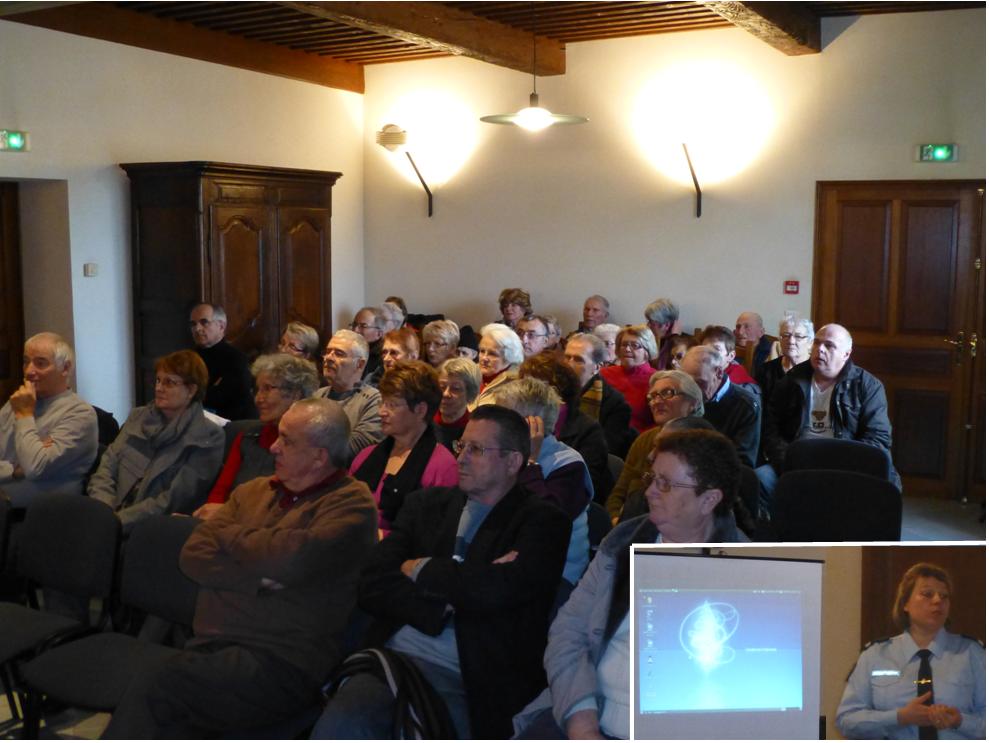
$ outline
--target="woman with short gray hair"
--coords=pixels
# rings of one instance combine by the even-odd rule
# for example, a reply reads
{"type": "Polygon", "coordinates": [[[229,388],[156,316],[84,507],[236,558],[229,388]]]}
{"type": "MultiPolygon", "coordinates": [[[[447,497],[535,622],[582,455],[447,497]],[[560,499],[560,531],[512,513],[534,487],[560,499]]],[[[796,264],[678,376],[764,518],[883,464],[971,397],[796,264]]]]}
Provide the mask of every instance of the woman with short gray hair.
{"type": "Polygon", "coordinates": [[[460,335],[460,328],[454,321],[444,319],[431,321],[424,326],[422,332],[423,346],[425,358],[434,368],[438,368],[447,360],[457,356],[458,346],[460,335]]]}
{"type": "Polygon", "coordinates": [[[618,365],[602,368],[600,374],[605,381],[623,394],[632,411],[630,426],[640,434],[654,425],[646,399],[650,380],[654,371],[649,362],[656,358],[658,353],[654,334],[646,324],[625,326],[617,337],[618,365]]]}
{"type": "Polygon", "coordinates": [[[798,319],[791,315],[786,315],[779,324],[779,340],[781,355],[764,363],[755,376],[762,392],[763,403],[768,405],[773,391],[777,383],[795,366],[809,360],[815,332],[813,323],[809,319],[803,318],[798,319]]]}
{"type": "Polygon", "coordinates": [[[287,324],[278,345],[278,353],[290,355],[305,359],[315,364],[320,360],[320,342],[319,335],[316,329],[301,322],[294,321],[287,324]]]}
{"type": "Polygon", "coordinates": [[[481,338],[479,345],[478,363],[482,376],[482,382],[480,394],[468,409],[472,411],[478,406],[492,401],[494,390],[499,386],[517,377],[517,369],[524,359],[524,350],[520,339],[516,332],[509,327],[499,323],[491,323],[480,329],[481,338]]]}
{"type": "Polygon", "coordinates": [[[478,365],[470,359],[455,357],[442,362],[439,372],[439,383],[442,394],[441,402],[433,420],[437,440],[452,452],[455,444],[462,436],[470,417],[469,407],[479,394],[482,377],[478,365]]]}

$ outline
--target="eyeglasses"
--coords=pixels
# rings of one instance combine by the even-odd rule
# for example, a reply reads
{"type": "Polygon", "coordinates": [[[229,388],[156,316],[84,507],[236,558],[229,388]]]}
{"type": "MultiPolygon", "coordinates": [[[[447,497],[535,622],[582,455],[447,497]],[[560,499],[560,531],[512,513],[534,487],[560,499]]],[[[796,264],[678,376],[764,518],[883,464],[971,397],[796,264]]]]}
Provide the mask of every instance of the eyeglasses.
{"type": "Polygon", "coordinates": [[[176,387],[182,386],[186,383],[183,380],[169,377],[161,377],[155,376],[155,386],[160,386],[166,389],[172,389],[176,387]]]}
{"type": "Polygon", "coordinates": [[[305,353],[305,348],[301,346],[289,343],[283,343],[278,346],[278,350],[283,353],[288,353],[295,352],[301,354],[305,353]]]}
{"type": "Polygon", "coordinates": [[[286,387],[275,385],[266,384],[255,387],[255,395],[261,395],[268,396],[271,392],[276,390],[281,391],[286,391],[286,387]]]}
{"type": "Polygon", "coordinates": [[[637,342],[633,341],[623,341],[619,346],[624,350],[629,350],[636,351],[641,350],[645,347],[643,345],[637,342]]]}
{"type": "Polygon", "coordinates": [[[376,329],[380,330],[382,328],[376,325],[365,323],[359,323],[355,322],[350,325],[351,329],[356,331],[359,330],[376,329]]]}
{"type": "Polygon", "coordinates": [[[664,476],[655,474],[652,470],[648,470],[640,477],[643,484],[647,489],[654,485],[660,493],[669,493],[673,487],[677,487],[696,490],[700,487],[698,484],[681,483],[670,480],[664,476]]]}
{"type": "Polygon", "coordinates": [[[804,335],[800,335],[792,333],[780,333],[780,340],[787,340],[794,339],[798,341],[803,341],[807,340],[811,336],[804,335]]]}
{"type": "Polygon", "coordinates": [[[210,319],[202,318],[198,320],[189,320],[189,326],[192,330],[198,326],[201,327],[207,327],[215,321],[215,319],[210,319]]]}
{"type": "Polygon", "coordinates": [[[651,402],[662,399],[660,400],[668,401],[683,394],[681,391],[673,388],[664,388],[664,389],[649,393],[646,397],[647,401],[651,402]]]}
{"type": "Polygon", "coordinates": [[[518,334],[521,339],[525,340],[537,338],[542,337],[546,337],[549,333],[540,333],[533,331],[519,331],[518,334]]]}
{"type": "Polygon", "coordinates": [[[440,341],[428,341],[424,344],[427,349],[445,348],[450,347],[448,343],[440,341]]]}
{"type": "Polygon", "coordinates": [[[477,456],[482,456],[487,452],[491,451],[508,452],[515,451],[512,449],[497,447],[486,447],[470,442],[466,442],[461,439],[453,442],[454,453],[459,457],[466,453],[472,457],[477,456]]]}
{"type": "Polygon", "coordinates": [[[380,408],[385,409],[390,411],[399,410],[404,408],[411,409],[408,403],[403,399],[383,399],[380,403],[380,408]]]}

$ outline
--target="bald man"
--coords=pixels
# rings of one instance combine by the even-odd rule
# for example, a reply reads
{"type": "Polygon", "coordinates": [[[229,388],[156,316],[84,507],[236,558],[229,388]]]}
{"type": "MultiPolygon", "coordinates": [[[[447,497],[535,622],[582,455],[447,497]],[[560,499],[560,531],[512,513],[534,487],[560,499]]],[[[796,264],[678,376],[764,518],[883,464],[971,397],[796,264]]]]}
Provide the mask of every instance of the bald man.
{"type": "Polygon", "coordinates": [[[773,347],[773,342],[765,333],[763,319],[758,313],[751,311],[745,311],[738,316],[734,332],[735,338],[735,345],[739,347],[755,344],[756,348],[753,356],[751,374],[754,377],[768,359],[773,347]]]}
{"type": "MultiPolygon", "coordinates": [[[[850,359],[853,343],[850,333],[842,325],[830,324],[822,327],[816,332],[809,360],[796,366],[779,382],[766,406],[763,432],[764,450],[773,472],[759,467],[760,480],[766,485],[780,473],[786,448],[791,441],[800,438],[834,438],[861,441],[890,453],[892,438],[884,386],[877,378],[854,364],[850,359]]],[[[890,480],[899,486],[899,476],[890,463],[890,480]]]]}

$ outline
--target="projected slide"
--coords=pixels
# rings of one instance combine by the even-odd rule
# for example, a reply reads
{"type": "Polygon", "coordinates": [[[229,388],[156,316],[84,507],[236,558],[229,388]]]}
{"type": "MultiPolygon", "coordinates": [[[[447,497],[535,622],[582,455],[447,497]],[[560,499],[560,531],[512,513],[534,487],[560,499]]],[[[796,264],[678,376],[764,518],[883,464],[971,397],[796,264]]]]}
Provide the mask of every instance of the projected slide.
{"type": "Polygon", "coordinates": [[[638,670],[640,714],[678,712],[764,710],[789,710],[802,708],[801,596],[798,590],[638,590],[637,595],[638,670]]]}

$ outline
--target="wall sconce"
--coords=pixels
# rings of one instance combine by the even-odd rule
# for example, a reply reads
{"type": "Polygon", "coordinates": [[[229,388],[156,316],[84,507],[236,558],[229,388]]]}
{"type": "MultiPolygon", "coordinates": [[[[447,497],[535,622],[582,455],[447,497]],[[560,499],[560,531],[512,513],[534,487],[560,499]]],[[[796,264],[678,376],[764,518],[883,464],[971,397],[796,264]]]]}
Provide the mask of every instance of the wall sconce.
{"type": "MultiPolygon", "coordinates": [[[[407,142],[407,132],[395,124],[387,124],[380,131],[376,132],[376,143],[380,145],[391,152],[404,149],[407,142]]],[[[433,196],[431,191],[422,176],[416,164],[408,150],[404,150],[406,155],[427,195],[427,206],[428,218],[433,216],[433,196]]]]}
{"type": "Polygon", "coordinates": [[[700,219],[702,212],[702,192],[691,159],[687,145],[684,141],[682,145],[687,162],[689,168],[695,191],[695,216],[700,219]]]}

